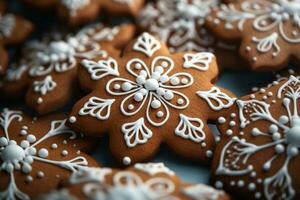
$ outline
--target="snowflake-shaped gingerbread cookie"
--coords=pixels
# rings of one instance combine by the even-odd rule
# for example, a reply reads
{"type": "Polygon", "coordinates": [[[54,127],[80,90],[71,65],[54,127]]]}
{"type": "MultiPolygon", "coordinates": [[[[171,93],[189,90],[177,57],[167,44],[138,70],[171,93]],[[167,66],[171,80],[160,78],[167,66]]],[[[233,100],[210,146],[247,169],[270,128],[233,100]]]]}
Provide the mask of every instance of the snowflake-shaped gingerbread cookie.
{"type": "Polygon", "coordinates": [[[71,25],[81,25],[96,19],[100,13],[104,11],[110,15],[117,15],[115,16],[121,15],[136,16],[140,10],[143,6],[145,0],[42,0],[44,1],[38,0],[23,0],[28,4],[35,7],[40,8],[54,8],[60,18],[66,22],[71,25]]]}
{"type": "Polygon", "coordinates": [[[202,184],[190,184],[184,183],[169,169],[162,163],[147,163],[143,164],[136,164],[132,167],[128,168],[124,170],[107,168],[90,168],[87,170],[82,170],[75,173],[70,177],[68,184],[61,189],[42,196],[40,199],[49,200],[55,197],[58,199],[62,198],[70,200],[74,198],[75,199],[89,200],[96,199],[101,199],[118,200],[122,199],[139,200],[157,200],[161,199],[178,200],[203,200],[207,199],[218,200],[230,200],[229,196],[224,192],[202,184]]]}
{"type": "Polygon", "coordinates": [[[145,32],[127,46],[122,53],[117,53],[110,55],[105,59],[95,60],[87,60],[82,61],[81,83],[91,90],[90,94],[79,100],[74,107],[69,122],[72,127],[90,135],[101,137],[108,133],[110,137],[110,144],[111,150],[118,161],[126,165],[150,159],[157,151],[161,143],[165,142],[169,146],[177,153],[186,158],[207,161],[207,157],[211,157],[214,145],[214,139],[207,125],[208,112],[209,108],[205,100],[214,103],[218,109],[233,102],[226,92],[212,85],[218,73],[218,69],[214,55],[206,52],[200,53],[189,52],[178,54],[170,54],[166,46],[149,33],[145,32]],[[219,95],[223,95],[229,102],[221,100],[219,95]]]}
{"type": "Polygon", "coordinates": [[[225,68],[233,68],[237,69],[242,68],[241,59],[237,59],[236,55],[238,54],[237,50],[237,46],[217,40],[205,26],[205,22],[207,17],[213,8],[220,4],[219,0],[159,0],[155,2],[149,2],[139,14],[138,21],[139,26],[144,30],[150,32],[161,39],[163,42],[167,43],[169,50],[173,53],[178,52],[178,53],[186,51],[206,51],[215,53],[220,67],[225,68]]]}
{"type": "Polygon", "coordinates": [[[223,188],[236,195],[240,198],[267,199],[298,199],[299,195],[299,182],[298,171],[300,160],[299,152],[300,142],[300,119],[299,112],[300,82],[299,77],[291,76],[289,78],[274,82],[266,88],[262,88],[258,92],[237,100],[224,116],[219,117],[219,128],[222,135],[220,144],[217,146],[213,163],[213,180],[216,187],[223,188]]]}
{"type": "Polygon", "coordinates": [[[240,45],[240,54],[247,62],[253,70],[258,70],[271,71],[281,69],[287,67],[290,62],[297,64],[300,62],[299,48],[300,40],[300,2],[297,0],[242,0],[226,5],[222,5],[214,10],[208,20],[208,25],[210,28],[218,37],[232,41],[239,41],[240,45]]]}
{"type": "Polygon", "coordinates": [[[122,46],[133,37],[134,31],[134,27],[130,24],[123,25],[112,27],[107,27],[100,23],[92,25],[86,26],[75,34],[64,37],[58,40],[54,39],[49,39],[45,41],[31,42],[25,47],[24,54],[19,64],[15,67],[10,68],[0,88],[1,92],[5,94],[4,97],[15,97],[24,95],[26,92],[26,102],[28,106],[34,109],[37,113],[42,114],[57,110],[67,104],[75,92],[78,92],[77,77],[77,68],[80,64],[81,60],[94,58],[107,57],[107,50],[113,46],[118,47],[122,46]]]}
{"type": "Polygon", "coordinates": [[[31,119],[20,111],[5,109],[0,114],[0,183],[1,187],[0,194],[0,199],[14,200],[15,199],[26,200],[34,198],[41,194],[55,189],[73,173],[89,166],[97,166],[97,163],[90,157],[80,151],[88,145],[83,142],[88,142],[86,138],[82,138],[83,136],[74,132],[65,125],[66,119],[61,116],[49,116],[38,119],[31,119]]]}
{"type": "Polygon", "coordinates": [[[33,26],[30,22],[26,20],[22,17],[11,13],[6,13],[5,10],[6,4],[5,6],[5,1],[0,1],[0,75],[4,75],[7,69],[8,59],[8,55],[5,49],[5,47],[10,46],[14,46],[19,44],[25,41],[30,35],[33,31],[34,27],[33,26]]]}

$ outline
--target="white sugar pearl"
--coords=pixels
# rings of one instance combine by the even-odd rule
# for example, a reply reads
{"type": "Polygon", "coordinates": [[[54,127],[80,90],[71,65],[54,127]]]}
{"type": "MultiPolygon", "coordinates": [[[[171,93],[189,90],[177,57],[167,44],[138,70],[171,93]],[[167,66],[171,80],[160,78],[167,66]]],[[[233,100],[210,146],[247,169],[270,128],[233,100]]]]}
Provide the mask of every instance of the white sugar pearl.
{"type": "Polygon", "coordinates": [[[137,92],[134,96],[134,100],[138,102],[142,101],[143,99],[143,94],[139,92],[137,92]]]}
{"type": "Polygon", "coordinates": [[[119,90],[121,88],[120,84],[115,84],[114,87],[115,90],[119,90]]]}
{"type": "Polygon", "coordinates": [[[172,100],[174,96],[173,92],[169,90],[165,92],[167,93],[164,94],[164,97],[168,100],[172,100]]]}
{"type": "Polygon", "coordinates": [[[37,177],[39,178],[43,178],[44,176],[44,172],[40,171],[37,172],[37,177]]]}
{"type": "Polygon", "coordinates": [[[156,115],[159,119],[160,118],[164,116],[164,113],[162,111],[158,111],[156,115]]]}
{"type": "Polygon", "coordinates": [[[155,99],[151,102],[151,106],[153,109],[157,109],[161,107],[161,102],[159,100],[155,99]]]}
{"type": "Polygon", "coordinates": [[[7,146],[8,145],[8,141],[5,137],[1,137],[0,140],[0,146],[7,146]]]}
{"type": "Polygon", "coordinates": [[[141,70],[142,66],[140,63],[136,63],[135,65],[135,69],[139,70],[140,68],[141,70]]]}
{"type": "Polygon", "coordinates": [[[132,87],[131,83],[127,82],[126,82],[122,84],[122,90],[125,91],[129,91],[133,88],[132,87]]]}
{"type": "Polygon", "coordinates": [[[129,104],[128,107],[129,110],[133,110],[134,109],[134,105],[133,104],[129,104]]]}
{"type": "Polygon", "coordinates": [[[55,143],[54,142],[51,146],[52,149],[57,149],[58,147],[59,146],[55,143]]]}
{"type": "Polygon", "coordinates": [[[162,88],[158,88],[156,92],[157,92],[158,95],[163,96],[165,94],[165,90],[162,88]]]}
{"type": "Polygon", "coordinates": [[[36,137],[34,135],[30,134],[31,135],[28,135],[26,139],[27,139],[28,142],[32,143],[36,141],[36,137]]]}
{"type": "Polygon", "coordinates": [[[36,149],[33,147],[29,147],[27,150],[28,154],[31,155],[35,155],[36,153],[36,149]]]}
{"type": "Polygon", "coordinates": [[[187,78],[183,78],[181,81],[182,84],[187,84],[188,83],[188,79],[187,78]]]}
{"type": "Polygon", "coordinates": [[[39,150],[38,155],[39,157],[44,158],[48,157],[49,153],[47,149],[43,148],[39,150]]]}
{"type": "Polygon", "coordinates": [[[164,70],[161,66],[157,66],[156,68],[155,66],[155,72],[161,73],[160,74],[164,72],[164,70]]]}
{"type": "Polygon", "coordinates": [[[75,123],[77,119],[76,118],[75,116],[71,116],[69,119],[70,124],[71,123],[75,123]]]}
{"type": "Polygon", "coordinates": [[[179,98],[177,101],[178,104],[181,105],[185,102],[184,101],[182,98],[179,98]]]}
{"type": "Polygon", "coordinates": [[[126,156],[126,157],[123,158],[123,163],[124,165],[128,165],[131,164],[131,159],[130,158],[126,156]]]}
{"type": "Polygon", "coordinates": [[[173,77],[172,79],[171,77],[170,83],[173,85],[177,85],[181,82],[180,81],[178,77],[173,77]]]}
{"type": "Polygon", "coordinates": [[[136,82],[141,85],[142,84],[146,83],[144,82],[146,81],[144,76],[139,76],[136,78],[136,82]]]}
{"type": "Polygon", "coordinates": [[[160,78],[160,82],[162,83],[165,83],[169,81],[169,77],[168,76],[164,74],[164,76],[163,74],[160,78]]]}
{"type": "Polygon", "coordinates": [[[67,156],[68,155],[68,151],[67,150],[63,150],[61,154],[64,156],[67,156]]]}
{"type": "Polygon", "coordinates": [[[167,65],[169,65],[167,61],[163,61],[161,64],[161,66],[165,68],[169,66],[167,65]]]}
{"type": "Polygon", "coordinates": [[[30,173],[32,170],[31,164],[30,166],[28,163],[23,163],[22,168],[22,172],[26,174],[30,173]]]}
{"type": "Polygon", "coordinates": [[[156,79],[154,80],[159,80],[160,78],[160,73],[158,72],[153,72],[151,76],[151,78],[156,79]]]}
{"type": "Polygon", "coordinates": [[[145,70],[141,70],[139,75],[146,77],[147,77],[147,72],[145,70]]]}
{"type": "Polygon", "coordinates": [[[27,130],[21,130],[20,133],[20,135],[24,136],[27,135],[27,130]]]}
{"type": "Polygon", "coordinates": [[[26,148],[30,146],[30,144],[27,140],[23,140],[20,144],[20,145],[22,148],[26,148]]]}

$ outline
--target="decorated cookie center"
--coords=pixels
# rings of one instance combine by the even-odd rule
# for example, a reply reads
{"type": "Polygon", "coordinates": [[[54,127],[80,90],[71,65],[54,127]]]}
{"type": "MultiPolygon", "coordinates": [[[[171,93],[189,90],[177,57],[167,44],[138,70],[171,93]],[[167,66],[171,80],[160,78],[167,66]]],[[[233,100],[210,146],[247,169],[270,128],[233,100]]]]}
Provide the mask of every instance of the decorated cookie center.
{"type": "Polygon", "coordinates": [[[9,141],[11,142],[5,147],[4,148],[1,152],[1,159],[6,162],[22,161],[25,157],[25,153],[24,149],[13,142],[9,141]]]}
{"type": "Polygon", "coordinates": [[[297,14],[295,15],[299,14],[300,8],[300,1],[298,0],[278,0],[279,5],[280,3],[280,7],[277,7],[279,6],[272,7],[276,10],[280,9],[281,6],[282,10],[286,12],[291,15],[297,14]]]}
{"type": "Polygon", "coordinates": [[[270,17],[275,21],[286,21],[291,19],[297,26],[300,19],[299,20],[300,5],[300,1],[296,1],[292,0],[291,1],[287,0],[279,0],[276,2],[278,2],[277,4],[273,4],[271,10],[270,17]]]}

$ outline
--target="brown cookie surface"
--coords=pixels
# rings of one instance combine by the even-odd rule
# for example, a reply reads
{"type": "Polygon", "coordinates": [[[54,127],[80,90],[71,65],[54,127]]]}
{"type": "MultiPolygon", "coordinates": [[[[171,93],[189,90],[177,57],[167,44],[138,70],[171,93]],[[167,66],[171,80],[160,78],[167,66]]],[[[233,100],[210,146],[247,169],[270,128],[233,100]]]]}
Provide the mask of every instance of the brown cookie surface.
{"type": "Polygon", "coordinates": [[[139,163],[134,165],[134,166],[124,170],[107,168],[91,168],[87,171],[82,170],[72,175],[69,181],[69,184],[62,189],[48,194],[41,197],[41,199],[61,198],[69,200],[70,199],[79,199],[84,200],[99,199],[122,200],[128,199],[133,200],[149,199],[150,200],[166,199],[179,200],[207,200],[211,199],[218,200],[230,200],[229,196],[221,190],[217,190],[209,186],[201,184],[188,184],[184,183],[176,176],[174,172],[169,169],[162,163],[149,163],[141,164],[139,163]]]}
{"type": "Polygon", "coordinates": [[[212,32],[218,37],[228,41],[237,43],[240,47],[239,53],[253,70],[264,71],[273,71],[287,67],[289,63],[299,64],[300,60],[299,49],[300,37],[299,39],[300,24],[299,18],[300,4],[298,1],[280,0],[276,1],[266,0],[240,0],[227,5],[221,5],[212,12],[208,19],[207,24],[212,32]]]}
{"type": "Polygon", "coordinates": [[[5,93],[4,98],[16,97],[23,96],[25,92],[26,104],[33,109],[39,114],[45,114],[61,108],[68,103],[75,92],[78,92],[77,78],[78,70],[81,60],[96,57],[107,57],[106,49],[110,49],[110,46],[121,47],[125,45],[127,41],[133,37],[134,33],[134,29],[133,25],[129,24],[112,27],[107,27],[100,23],[87,26],[80,30],[75,34],[69,35],[60,39],[51,39],[29,42],[24,50],[24,54],[17,66],[11,68],[8,72],[0,87],[1,92],[5,93]]]}
{"type": "Polygon", "coordinates": [[[299,77],[291,76],[277,81],[275,81],[266,88],[262,88],[256,93],[241,98],[229,109],[227,113],[219,118],[219,129],[221,133],[221,140],[216,149],[212,170],[213,182],[217,188],[222,188],[239,198],[258,199],[297,199],[300,197],[299,188],[300,179],[298,174],[299,164],[299,155],[300,135],[298,131],[300,127],[299,106],[299,100],[300,82],[299,77]]]}
{"type": "Polygon", "coordinates": [[[117,15],[115,16],[124,15],[135,16],[140,10],[144,4],[144,0],[42,0],[44,1],[36,0],[24,0],[27,4],[39,8],[47,9],[50,8],[54,8],[61,19],[71,25],[81,25],[94,20],[104,11],[109,15],[117,15]]]}
{"type": "Polygon", "coordinates": [[[238,47],[229,43],[225,43],[224,41],[216,39],[210,31],[205,26],[205,22],[207,17],[213,8],[221,3],[217,0],[208,1],[206,0],[159,0],[155,2],[149,2],[140,13],[137,21],[142,30],[147,31],[158,37],[164,42],[165,42],[172,53],[178,53],[186,51],[194,51],[199,52],[208,51],[216,54],[219,67],[233,69],[245,69],[241,61],[238,57],[238,47]]]}
{"type": "Polygon", "coordinates": [[[214,138],[207,125],[208,116],[212,114],[209,110],[206,101],[210,102],[216,100],[216,109],[220,109],[225,105],[232,103],[231,94],[211,84],[217,77],[218,69],[214,55],[206,52],[200,53],[189,52],[178,54],[170,54],[166,46],[153,36],[146,32],[131,42],[121,53],[115,51],[105,59],[83,60],[80,74],[81,84],[91,92],[76,103],[70,117],[70,126],[79,131],[92,136],[101,137],[109,133],[110,141],[110,148],[117,161],[126,165],[148,160],[155,155],[161,143],[165,143],[178,154],[186,158],[201,161],[206,164],[212,154],[214,143],[214,138]],[[220,95],[229,101],[225,102],[218,99],[220,95]]]}
{"type": "Polygon", "coordinates": [[[1,124],[0,137],[0,199],[18,199],[23,200],[35,198],[41,194],[55,189],[73,173],[80,169],[88,167],[95,167],[99,165],[89,156],[81,151],[87,147],[88,141],[80,134],[74,132],[65,125],[66,119],[62,116],[48,116],[41,118],[30,118],[21,111],[5,109],[1,112],[0,123],[1,124]]]}

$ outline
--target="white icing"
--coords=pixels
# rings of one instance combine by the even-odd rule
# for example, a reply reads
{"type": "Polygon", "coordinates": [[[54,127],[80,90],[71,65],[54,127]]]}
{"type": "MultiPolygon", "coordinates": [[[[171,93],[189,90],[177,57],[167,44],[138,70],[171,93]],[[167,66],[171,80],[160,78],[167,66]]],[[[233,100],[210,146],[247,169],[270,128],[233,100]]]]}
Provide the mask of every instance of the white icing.
{"type": "Polygon", "coordinates": [[[149,57],[150,57],[157,51],[161,48],[160,42],[156,40],[153,36],[146,32],[145,32],[140,36],[138,37],[136,42],[133,47],[133,50],[138,51],[144,54],[149,57]]]}
{"type": "Polygon", "coordinates": [[[76,14],[78,10],[82,9],[90,4],[90,0],[62,0],[62,2],[61,3],[69,10],[71,15],[73,16],[76,15],[76,14]]]}
{"type": "Polygon", "coordinates": [[[39,81],[34,81],[33,84],[33,90],[38,93],[40,93],[40,95],[45,95],[49,92],[55,90],[53,89],[57,86],[56,82],[54,82],[51,75],[46,76],[43,80],[39,81]]]}
{"type": "Polygon", "coordinates": [[[230,97],[219,89],[219,88],[214,86],[208,91],[199,91],[198,90],[197,95],[202,98],[207,102],[211,109],[216,110],[214,111],[219,111],[223,109],[231,107],[234,103],[235,102],[235,98],[232,98],[230,97]]]}
{"type": "Polygon", "coordinates": [[[162,173],[171,176],[175,175],[175,173],[165,166],[164,163],[149,163],[141,164],[143,163],[138,163],[134,165],[134,169],[146,173],[151,176],[162,173]]]}
{"type": "Polygon", "coordinates": [[[106,120],[109,118],[110,114],[111,107],[115,100],[113,99],[103,99],[96,97],[90,97],[88,101],[84,104],[83,108],[80,109],[79,114],[80,115],[89,115],[93,117],[95,117],[100,120],[106,120]]]}
{"type": "Polygon", "coordinates": [[[225,192],[217,190],[212,187],[206,185],[200,184],[195,184],[197,185],[192,185],[184,188],[182,191],[182,193],[191,198],[194,200],[218,200],[222,195],[223,197],[224,193],[225,192]]]}
{"type": "Polygon", "coordinates": [[[184,114],[180,114],[180,121],[175,130],[175,134],[185,139],[189,139],[196,143],[200,143],[205,140],[206,136],[204,131],[203,129],[204,125],[201,119],[197,118],[192,118],[185,115],[184,114]]]}
{"type": "Polygon", "coordinates": [[[207,71],[209,68],[210,63],[211,65],[212,60],[214,57],[214,55],[210,53],[199,53],[191,54],[189,53],[184,55],[184,61],[185,59],[183,66],[185,68],[192,68],[197,69],[201,71],[207,71]]]}
{"type": "Polygon", "coordinates": [[[10,14],[5,14],[7,15],[0,15],[0,37],[1,39],[10,37],[14,30],[16,25],[16,20],[14,16],[10,14]]]}

